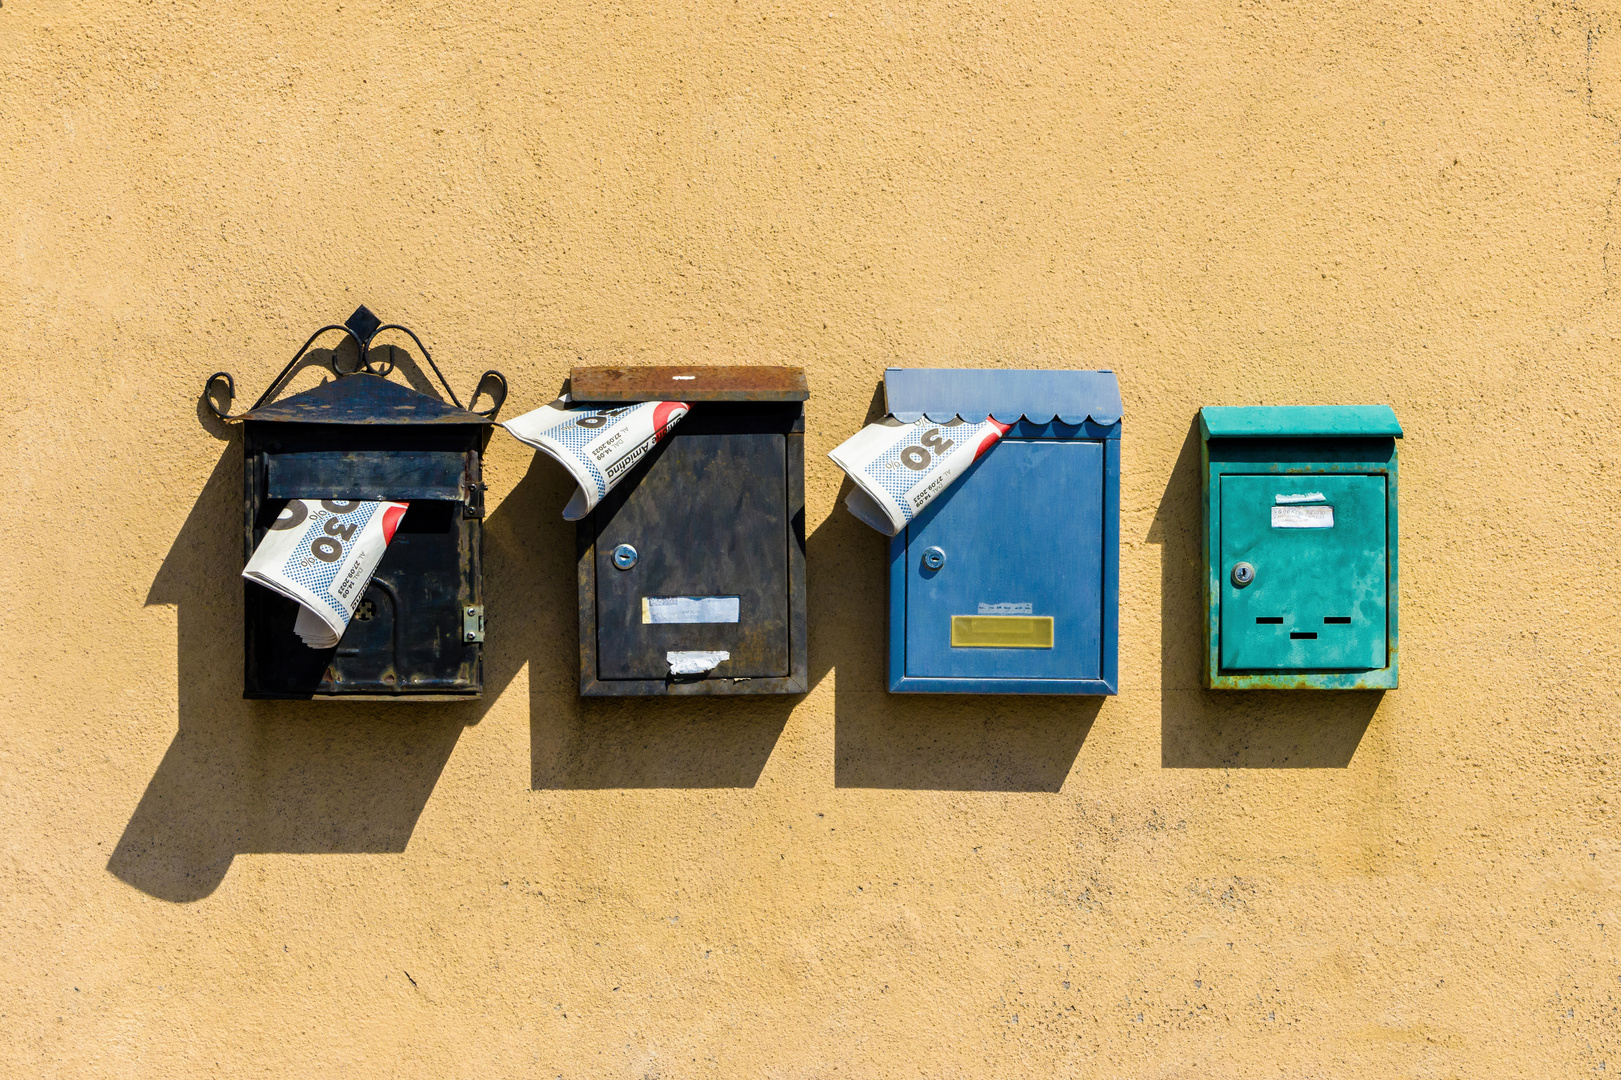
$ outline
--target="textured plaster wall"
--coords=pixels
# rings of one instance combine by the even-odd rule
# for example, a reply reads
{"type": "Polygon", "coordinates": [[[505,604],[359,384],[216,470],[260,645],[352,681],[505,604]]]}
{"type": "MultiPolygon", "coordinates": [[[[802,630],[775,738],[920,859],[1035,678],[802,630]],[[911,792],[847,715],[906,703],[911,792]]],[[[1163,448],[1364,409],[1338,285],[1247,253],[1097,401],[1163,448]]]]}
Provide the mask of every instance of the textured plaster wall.
{"type": "Polygon", "coordinates": [[[9,1076],[1113,1077],[1590,1076],[1621,1070],[1621,838],[1617,834],[1621,329],[1621,8],[1562,3],[771,4],[135,3],[2,0],[0,16],[0,833],[0,1062],[9,1076]],[[563,473],[499,434],[487,454],[489,637],[484,701],[456,708],[256,704],[240,701],[240,433],[199,418],[203,376],[224,366],[251,401],[312,329],[364,303],[421,331],[462,395],[487,366],[511,377],[510,415],[547,401],[575,361],[779,363],[806,367],[811,692],[801,700],[579,701],[573,569],[563,473]],[[836,505],[841,477],[824,454],[863,422],[886,364],[1113,367],[1124,389],[1120,696],[1102,701],[886,695],[882,540],[836,505]],[[1384,695],[1216,694],[1200,690],[1196,410],[1200,405],[1389,402],[1402,418],[1402,688],[1384,695]]]}

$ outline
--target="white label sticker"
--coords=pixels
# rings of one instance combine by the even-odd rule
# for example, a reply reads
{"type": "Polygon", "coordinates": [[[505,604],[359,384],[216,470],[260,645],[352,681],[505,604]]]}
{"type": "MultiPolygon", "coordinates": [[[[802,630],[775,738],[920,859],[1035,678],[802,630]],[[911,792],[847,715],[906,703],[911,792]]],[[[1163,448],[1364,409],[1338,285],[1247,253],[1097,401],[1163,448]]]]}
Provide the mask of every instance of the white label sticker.
{"type": "Polygon", "coordinates": [[[1279,494],[1275,496],[1275,503],[1280,504],[1326,502],[1326,496],[1320,492],[1299,494],[1279,494]]]}
{"type": "Polygon", "coordinates": [[[982,603],[978,604],[977,615],[1030,615],[1034,612],[1031,603],[982,603]]]}
{"type": "Polygon", "coordinates": [[[1284,505],[1271,507],[1271,525],[1275,528],[1300,529],[1325,529],[1334,527],[1334,515],[1332,506],[1324,505],[1284,505]]]}
{"type": "Polygon", "coordinates": [[[723,597],[642,597],[642,623],[650,624],[739,623],[740,599],[735,596],[723,597]]]}

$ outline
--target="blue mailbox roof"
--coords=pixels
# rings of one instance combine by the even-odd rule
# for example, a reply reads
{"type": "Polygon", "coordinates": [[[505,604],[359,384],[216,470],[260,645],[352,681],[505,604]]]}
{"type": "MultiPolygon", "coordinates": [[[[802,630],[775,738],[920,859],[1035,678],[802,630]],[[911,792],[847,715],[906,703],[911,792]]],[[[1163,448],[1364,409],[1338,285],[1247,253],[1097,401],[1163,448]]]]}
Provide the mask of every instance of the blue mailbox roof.
{"type": "Polygon", "coordinates": [[[1359,406],[1290,406],[1204,407],[1199,414],[1204,438],[1311,437],[1340,437],[1371,436],[1402,437],[1403,432],[1392,409],[1384,405],[1359,406]]]}
{"type": "Polygon", "coordinates": [[[945,422],[957,417],[977,424],[989,415],[1004,423],[1014,423],[1023,418],[1036,423],[1048,423],[1055,419],[1074,426],[1088,420],[1104,426],[1120,421],[1123,410],[1118,382],[1113,371],[889,368],[885,373],[887,413],[908,424],[925,415],[932,421],[945,422]]]}

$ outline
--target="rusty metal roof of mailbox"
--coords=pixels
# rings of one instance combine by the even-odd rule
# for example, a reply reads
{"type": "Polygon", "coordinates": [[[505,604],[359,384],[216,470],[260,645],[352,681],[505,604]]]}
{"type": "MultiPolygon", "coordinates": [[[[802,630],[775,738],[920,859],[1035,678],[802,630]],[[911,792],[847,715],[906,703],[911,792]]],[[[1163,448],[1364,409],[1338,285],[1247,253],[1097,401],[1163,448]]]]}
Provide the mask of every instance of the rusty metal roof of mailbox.
{"type": "Polygon", "coordinates": [[[633,367],[585,366],[572,368],[569,393],[576,402],[639,402],[652,400],[707,401],[803,401],[810,396],[803,368],[770,366],[645,366],[633,367]]]}
{"type": "Polygon", "coordinates": [[[1112,371],[891,368],[885,371],[887,413],[909,424],[925,414],[931,421],[944,422],[957,417],[977,424],[988,415],[1006,424],[1023,418],[1035,423],[1048,423],[1055,419],[1074,426],[1088,420],[1104,426],[1120,421],[1123,409],[1117,378],[1112,371]]]}
{"type": "Polygon", "coordinates": [[[246,414],[242,419],[256,421],[366,425],[395,424],[490,424],[494,421],[489,417],[461,409],[380,376],[356,372],[246,414]]]}
{"type": "Polygon", "coordinates": [[[1204,407],[1199,414],[1204,438],[1319,437],[1360,437],[1379,436],[1401,438],[1403,432],[1392,409],[1384,404],[1358,406],[1288,406],[1204,407]]]}

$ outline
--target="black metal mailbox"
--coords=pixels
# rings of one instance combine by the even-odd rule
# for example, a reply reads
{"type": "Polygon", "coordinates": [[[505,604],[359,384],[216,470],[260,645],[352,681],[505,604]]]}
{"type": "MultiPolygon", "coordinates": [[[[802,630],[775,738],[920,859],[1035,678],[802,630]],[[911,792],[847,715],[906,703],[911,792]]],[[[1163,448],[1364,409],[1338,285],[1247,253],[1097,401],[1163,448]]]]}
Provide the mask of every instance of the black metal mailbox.
{"type": "MultiPolygon", "coordinates": [[[[221,418],[244,423],[244,551],[250,556],[289,499],[406,500],[411,503],[336,649],[310,649],[294,634],[295,602],[246,581],[244,694],[246,698],[364,698],[431,700],[476,698],[482,691],[483,594],[481,576],[482,454],[507,384],[497,371],[484,374],[498,383],[500,396],[486,413],[464,410],[416,335],[402,326],[384,326],[363,306],[342,326],[322,327],[247,414],[221,418]],[[280,402],[266,404],[318,336],[341,329],[359,345],[360,365],[352,372],[341,372],[333,355],[334,380],[280,402]],[[369,363],[372,337],[387,329],[401,329],[415,340],[454,405],[385,379],[393,363],[369,363]]],[[[222,372],[209,378],[210,390],[219,379],[229,388],[230,376],[222,372]]]]}
{"type": "Polygon", "coordinates": [[[808,685],[804,565],[803,402],[809,395],[802,370],[770,367],[574,368],[569,385],[575,402],[598,404],[680,399],[692,410],[577,527],[581,649],[581,693],[585,696],[759,694],[804,694],[808,685]],[[675,657],[722,653],[726,658],[702,673],[676,674],[675,657]]]}

